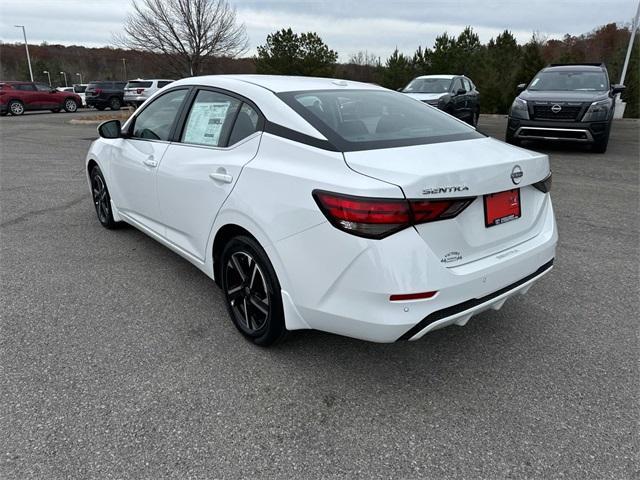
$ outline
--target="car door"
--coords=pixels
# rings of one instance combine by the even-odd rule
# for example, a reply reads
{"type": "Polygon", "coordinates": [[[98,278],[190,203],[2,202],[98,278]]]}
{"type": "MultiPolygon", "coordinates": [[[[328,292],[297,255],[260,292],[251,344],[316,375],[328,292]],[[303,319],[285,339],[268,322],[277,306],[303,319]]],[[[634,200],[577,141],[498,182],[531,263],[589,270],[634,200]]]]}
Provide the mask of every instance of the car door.
{"type": "Polygon", "coordinates": [[[41,108],[41,99],[39,93],[36,88],[34,84],[28,83],[23,84],[18,84],[14,85],[14,89],[18,90],[21,92],[19,96],[20,99],[23,103],[25,110],[35,110],[41,108]]]}
{"type": "Polygon", "coordinates": [[[466,96],[465,105],[465,115],[467,120],[471,120],[474,113],[477,109],[478,105],[477,93],[474,86],[468,78],[463,77],[463,87],[466,91],[465,98],[466,96]]]}
{"type": "Polygon", "coordinates": [[[254,158],[258,151],[263,123],[262,116],[255,107],[244,99],[209,89],[199,89],[190,108],[185,115],[184,126],[176,141],[170,145],[160,165],[158,173],[158,193],[162,218],[165,225],[167,239],[183,250],[202,261],[206,258],[206,248],[210,232],[217,213],[234,186],[244,165],[254,158]]]}
{"type": "Polygon", "coordinates": [[[464,89],[460,76],[454,79],[452,86],[451,92],[452,98],[452,109],[451,113],[458,118],[464,119],[465,115],[465,110],[466,94],[458,94],[459,89],[464,89]]]}
{"type": "Polygon", "coordinates": [[[120,213],[147,228],[163,236],[164,228],[160,219],[156,183],[156,175],[158,167],[170,143],[170,139],[183,103],[190,89],[186,87],[171,90],[157,98],[138,113],[128,126],[125,138],[116,139],[112,145],[110,168],[110,189],[115,203],[120,213]]]}
{"type": "Polygon", "coordinates": [[[62,97],[58,95],[58,91],[51,88],[49,85],[36,83],[35,86],[37,90],[37,94],[38,98],[37,102],[40,108],[60,108],[62,103],[62,97]]]}

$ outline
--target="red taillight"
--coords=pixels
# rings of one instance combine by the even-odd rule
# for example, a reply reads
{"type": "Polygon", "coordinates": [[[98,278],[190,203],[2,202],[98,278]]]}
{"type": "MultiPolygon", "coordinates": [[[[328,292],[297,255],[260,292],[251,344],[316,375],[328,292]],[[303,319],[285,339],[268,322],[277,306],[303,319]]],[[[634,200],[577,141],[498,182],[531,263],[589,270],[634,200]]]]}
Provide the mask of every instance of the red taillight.
{"type": "Polygon", "coordinates": [[[97,95],[101,94],[102,93],[102,89],[101,88],[97,88],[94,90],[94,94],[97,95]]]}
{"type": "Polygon", "coordinates": [[[423,200],[389,199],[358,197],[322,191],[314,191],[313,195],[320,208],[327,218],[336,228],[355,235],[367,238],[381,239],[409,226],[427,222],[452,218],[457,215],[472,202],[474,198],[429,201],[423,200]]]}
{"type": "Polygon", "coordinates": [[[396,294],[390,295],[390,301],[404,301],[415,300],[428,299],[433,297],[438,291],[431,291],[429,292],[416,293],[408,294],[396,294]]]}
{"type": "Polygon", "coordinates": [[[138,88],[136,91],[138,95],[143,93],[145,89],[143,88],[138,88]]]}

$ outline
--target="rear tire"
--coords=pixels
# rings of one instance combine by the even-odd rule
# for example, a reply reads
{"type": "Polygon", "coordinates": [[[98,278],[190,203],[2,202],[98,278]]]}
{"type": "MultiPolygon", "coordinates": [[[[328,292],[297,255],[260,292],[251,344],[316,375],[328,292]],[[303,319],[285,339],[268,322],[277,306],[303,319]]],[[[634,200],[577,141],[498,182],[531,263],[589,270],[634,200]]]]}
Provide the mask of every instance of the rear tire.
{"type": "Polygon", "coordinates": [[[8,109],[11,113],[11,114],[15,116],[19,116],[23,115],[24,111],[25,111],[23,103],[17,100],[11,100],[8,105],[8,109]]]}
{"type": "Polygon", "coordinates": [[[98,219],[102,226],[108,229],[114,229],[121,226],[123,222],[115,222],[112,211],[110,195],[107,188],[106,181],[99,167],[95,166],[91,171],[90,175],[92,195],[94,205],[98,219]]]}
{"type": "Polygon", "coordinates": [[[109,106],[111,110],[116,111],[116,110],[120,110],[122,106],[122,103],[119,98],[116,97],[112,97],[109,102],[109,106]]]}
{"type": "Polygon", "coordinates": [[[235,326],[244,336],[255,344],[266,347],[274,344],[283,339],[286,333],[280,285],[272,265],[262,247],[253,239],[247,236],[239,236],[230,240],[225,247],[220,257],[221,265],[221,284],[225,297],[227,309],[235,326]]]}

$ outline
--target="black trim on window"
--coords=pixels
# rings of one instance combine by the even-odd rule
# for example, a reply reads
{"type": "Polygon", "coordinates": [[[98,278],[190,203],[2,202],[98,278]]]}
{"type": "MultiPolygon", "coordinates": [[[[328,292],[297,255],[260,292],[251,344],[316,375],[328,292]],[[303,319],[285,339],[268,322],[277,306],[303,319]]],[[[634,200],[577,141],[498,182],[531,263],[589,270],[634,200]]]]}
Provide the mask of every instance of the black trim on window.
{"type": "Polygon", "coordinates": [[[272,122],[268,120],[266,120],[264,131],[273,135],[318,148],[331,151],[340,151],[336,146],[329,141],[317,138],[283,126],[272,122]]]}
{"type": "Polygon", "coordinates": [[[543,265],[531,274],[501,289],[480,298],[471,299],[461,303],[437,311],[430,314],[400,337],[397,341],[404,340],[408,340],[415,335],[431,324],[435,322],[473,308],[491,300],[520,286],[536,277],[541,275],[552,267],[554,261],[553,259],[543,265]]]}

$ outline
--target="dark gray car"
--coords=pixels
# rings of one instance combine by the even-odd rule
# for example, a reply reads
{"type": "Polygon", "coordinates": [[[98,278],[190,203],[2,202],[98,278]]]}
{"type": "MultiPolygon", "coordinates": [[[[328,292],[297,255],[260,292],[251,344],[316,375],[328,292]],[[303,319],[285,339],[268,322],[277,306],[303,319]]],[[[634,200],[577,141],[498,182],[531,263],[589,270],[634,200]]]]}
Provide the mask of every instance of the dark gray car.
{"type": "Polygon", "coordinates": [[[606,67],[601,64],[553,64],[540,71],[528,85],[522,84],[518,85],[519,93],[511,107],[506,134],[506,142],[517,145],[523,140],[544,140],[577,142],[591,144],[594,151],[604,153],[607,147],[614,110],[614,96],[624,90],[624,85],[610,85],[606,67]]]}

